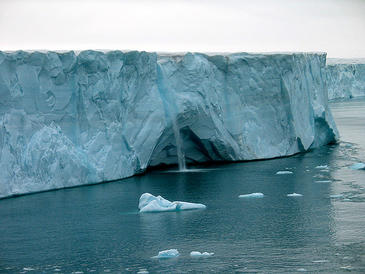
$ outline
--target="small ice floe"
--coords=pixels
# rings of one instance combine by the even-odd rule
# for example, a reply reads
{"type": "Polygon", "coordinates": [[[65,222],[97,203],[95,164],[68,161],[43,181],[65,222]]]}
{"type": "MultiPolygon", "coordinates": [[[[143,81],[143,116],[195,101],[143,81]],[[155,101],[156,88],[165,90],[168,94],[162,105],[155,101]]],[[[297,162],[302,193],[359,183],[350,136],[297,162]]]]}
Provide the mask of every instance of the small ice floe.
{"type": "Polygon", "coordinates": [[[138,269],[140,270],[136,273],[139,274],[148,274],[149,273],[147,269],[138,269]]]}
{"type": "Polygon", "coordinates": [[[335,195],[330,195],[330,198],[341,198],[345,196],[342,194],[333,194],[335,195]]]}
{"type": "Polygon", "coordinates": [[[139,208],[140,212],[165,212],[178,211],[198,209],[205,209],[206,207],[204,204],[184,202],[177,201],[171,202],[167,200],[160,196],[155,196],[149,193],[145,193],[141,195],[139,202],[139,208]]]}
{"type": "Polygon", "coordinates": [[[29,267],[24,267],[23,270],[26,271],[33,271],[36,269],[29,267]]]}
{"type": "Polygon", "coordinates": [[[214,253],[204,252],[200,253],[202,252],[196,251],[192,251],[190,254],[191,257],[208,257],[214,255],[214,253]]]}
{"type": "Polygon", "coordinates": [[[360,162],[359,162],[357,163],[356,163],[350,166],[349,168],[354,170],[358,170],[365,169],[365,164],[360,162]]]}
{"type": "Polygon", "coordinates": [[[304,268],[298,268],[297,271],[300,272],[305,272],[308,270],[304,268]]]}
{"type": "Polygon", "coordinates": [[[280,175],[293,174],[293,172],[289,171],[285,170],[287,171],[280,171],[276,172],[276,175],[280,175]]]}
{"type": "Polygon", "coordinates": [[[324,175],[320,174],[316,174],[312,177],[314,178],[318,178],[323,179],[328,178],[324,175]]]}
{"type": "Polygon", "coordinates": [[[315,181],[315,183],[330,183],[333,181],[329,180],[319,180],[315,181]]]}
{"type": "Polygon", "coordinates": [[[325,263],[330,261],[327,260],[315,260],[311,262],[315,263],[325,263]]]}
{"type": "Polygon", "coordinates": [[[237,196],[240,198],[263,198],[264,196],[264,194],[262,193],[252,193],[250,194],[245,194],[237,196]]]}
{"type": "Polygon", "coordinates": [[[296,193],[290,193],[292,194],[287,194],[288,197],[301,197],[304,195],[296,193]]]}
{"type": "Polygon", "coordinates": [[[318,169],[328,169],[328,165],[319,165],[314,168],[318,169]]]}
{"type": "Polygon", "coordinates": [[[341,266],[340,269],[346,270],[349,271],[350,271],[354,268],[350,265],[346,265],[348,266],[341,266]]]}
{"type": "Polygon", "coordinates": [[[180,254],[177,249],[170,249],[168,250],[160,251],[157,256],[151,257],[153,258],[162,259],[175,258],[179,256],[180,254]]]}

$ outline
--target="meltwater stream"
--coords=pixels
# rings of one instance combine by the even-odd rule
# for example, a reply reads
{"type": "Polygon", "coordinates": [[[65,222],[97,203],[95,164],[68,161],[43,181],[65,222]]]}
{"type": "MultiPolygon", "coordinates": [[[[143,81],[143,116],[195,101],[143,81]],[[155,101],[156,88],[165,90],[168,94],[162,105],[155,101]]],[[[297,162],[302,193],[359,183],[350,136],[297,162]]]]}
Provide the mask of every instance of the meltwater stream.
{"type": "Polygon", "coordinates": [[[147,174],[112,183],[48,192],[8,199],[0,200],[0,272],[66,273],[77,272],[107,272],[136,273],[140,271],[173,273],[200,272],[224,273],[239,272],[292,273],[306,271],[310,272],[339,273],[351,270],[356,273],[365,272],[365,170],[349,170],[348,165],[365,161],[365,101],[359,101],[332,103],[332,109],[343,140],[338,145],[328,146],[291,157],[271,160],[209,166],[198,172],[178,173],[155,170],[147,174]],[[139,214],[137,208],[140,195],[146,192],[162,196],[167,199],[203,203],[208,207],[204,210],[150,214],[139,214]],[[167,249],[177,249],[180,253],[179,258],[163,260],[150,258],[167,249]],[[191,258],[190,251],[213,252],[213,256],[205,258],[191,258]],[[238,195],[257,192],[265,194],[264,198],[239,199],[238,195]],[[292,174],[275,175],[277,171],[292,171],[292,174]],[[302,197],[286,197],[290,193],[300,193],[302,197]],[[316,168],[327,164],[328,168],[316,168]]]}

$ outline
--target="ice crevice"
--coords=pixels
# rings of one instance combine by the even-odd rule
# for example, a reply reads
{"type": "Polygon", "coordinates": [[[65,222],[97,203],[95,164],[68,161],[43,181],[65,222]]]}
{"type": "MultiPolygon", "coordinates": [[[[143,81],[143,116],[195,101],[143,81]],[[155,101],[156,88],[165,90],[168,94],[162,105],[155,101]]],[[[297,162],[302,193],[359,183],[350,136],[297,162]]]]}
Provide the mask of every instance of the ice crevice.
{"type": "Polygon", "coordinates": [[[88,50],[76,54],[72,52],[0,52],[0,198],[27,193],[125,178],[144,171],[150,166],[178,164],[178,155],[185,156],[187,164],[215,161],[237,161],[272,158],[291,155],[335,141],[339,136],[328,105],[326,61],[326,53],[218,54],[188,53],[180,54],[162,54],[134,51],[126,52],[116,51],[102,52],[88,50]]]}

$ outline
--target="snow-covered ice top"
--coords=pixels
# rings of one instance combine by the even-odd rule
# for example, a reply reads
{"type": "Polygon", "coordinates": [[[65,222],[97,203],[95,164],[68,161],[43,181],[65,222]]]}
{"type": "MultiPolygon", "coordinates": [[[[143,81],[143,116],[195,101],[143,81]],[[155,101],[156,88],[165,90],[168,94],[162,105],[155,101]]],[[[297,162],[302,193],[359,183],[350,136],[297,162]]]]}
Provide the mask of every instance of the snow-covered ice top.
{"type": "Polygon", "coordinates": [[[149,193],[143,193],[140,198],[138,207],[141,213],[142,212],[162,212],[179,211],[188,210],[201,209],[205,209],[206,207],[205,205],[197,203],[193,203],[177,201],[171,202],[167,200],[160,196],[155,196],[149,193]]]}
{"type": "Polygon", "coordinates": [[[150,166],[177,163],[176,141],[173,128],[174,121],[180,133],[186,159],[192,163],[262,159],[292,155],[336,140],[337,130],[328,105],[326,83],[326,55],[322,53],[222,54],[205,54],[197,53],[165,54],[131,51],[127,52],[113,51],[50,52],[0,52],[0,197],[125,178],[144,171],[150,166]]]}

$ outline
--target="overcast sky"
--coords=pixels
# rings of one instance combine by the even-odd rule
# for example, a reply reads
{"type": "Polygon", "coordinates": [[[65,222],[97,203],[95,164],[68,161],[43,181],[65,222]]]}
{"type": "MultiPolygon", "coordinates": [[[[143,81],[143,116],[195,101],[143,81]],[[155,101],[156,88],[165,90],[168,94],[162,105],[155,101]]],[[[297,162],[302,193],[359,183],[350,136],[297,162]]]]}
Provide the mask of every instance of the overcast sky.
{"type": "Polygon", "coordinates": [[[31,49],[122,49],[132,49],[152,51],[178,51],[229,52],[244,51],[248,52],[287,51],[326,51],[329,57],[365,57],[365,0],[210,0],[98,0],[0,0],[0,50],[31,49]]]}

